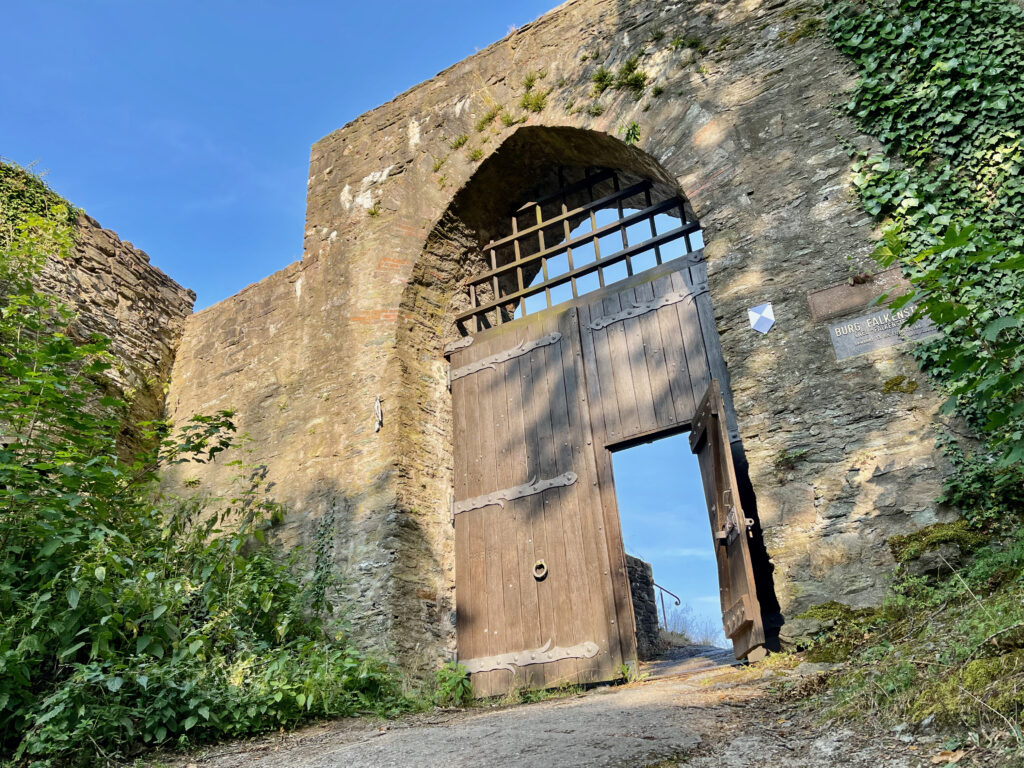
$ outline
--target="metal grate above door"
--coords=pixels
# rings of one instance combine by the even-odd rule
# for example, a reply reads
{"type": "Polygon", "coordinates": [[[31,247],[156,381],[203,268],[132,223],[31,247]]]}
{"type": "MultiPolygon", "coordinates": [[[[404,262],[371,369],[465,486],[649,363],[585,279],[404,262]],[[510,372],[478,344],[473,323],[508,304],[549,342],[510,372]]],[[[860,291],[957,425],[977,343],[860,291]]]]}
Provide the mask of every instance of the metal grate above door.
{"type": "Polygon", "coordinates": [[[483,246],[485,269],[467,281],[469,306],[455,317],[461,332],[472,333],[532,314],[600,289],[645,270],[702,248],[701,225],[689,214],[683,197],[668,193],[648,180],[631,181],[614,170],[585,168],[580,179],[568,182],[565,169],[559,169],[559,188],[552,193],[521,205],[512,213],[510,233],[483,246]]]}

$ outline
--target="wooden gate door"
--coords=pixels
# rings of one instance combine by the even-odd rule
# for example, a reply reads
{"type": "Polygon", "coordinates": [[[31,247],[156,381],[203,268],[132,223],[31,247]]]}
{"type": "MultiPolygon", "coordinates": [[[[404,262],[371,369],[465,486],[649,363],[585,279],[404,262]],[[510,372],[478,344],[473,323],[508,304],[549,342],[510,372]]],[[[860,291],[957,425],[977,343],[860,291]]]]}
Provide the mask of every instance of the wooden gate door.
{"type": "Polygon", "coordinates": [[[517,685],[535,688],[614,679],[622,663],[636,658],[632,608],[613,587],[612,580],[623,569],[621,544],[609,543],[603,519],[583,368],[577,309],[547,312],[483,331],[450,356],[454,428],[454,503],[458,659],[470,672],[475,696],[500,694],[517,685]]]}
{"type": "Polygon", "coordinates": [[[765,639],[760,607],[757,597],[748,538],[753,521],[746,517],[741,505],[726,424],[725,409],[721,391],[717,379],[712,381],[698,407],[690,437],[691,448],[698,457],[716,549],[724,632],[733,643],[736,659],[742,659],[764,644],[765,639]]]}

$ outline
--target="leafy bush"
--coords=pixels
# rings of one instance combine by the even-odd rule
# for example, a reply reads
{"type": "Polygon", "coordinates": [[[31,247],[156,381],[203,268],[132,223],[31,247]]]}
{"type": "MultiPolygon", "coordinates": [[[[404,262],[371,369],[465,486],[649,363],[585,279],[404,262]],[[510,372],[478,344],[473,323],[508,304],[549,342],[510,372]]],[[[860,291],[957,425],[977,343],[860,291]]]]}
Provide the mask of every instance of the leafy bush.
{"type": "Polygon", "coordinates": [[[639,99],[642,95],[647,82],[648,76],[644,71],[639,68],[639,58],[636,56],[631,57],[621,66],[616,74],[614,85],[616,89],[629,89],[633,94],[635,99],[639,99]]]}
{"type": "Polygon", "coordinates": [[[639,68],[639,56],[632,56],[614,73],[602,65],[595,70],[591,77],[593,83],[592,96],[596,98],[610,88],[630,90],[635,99],[639,100],[643,94],[648,80],[648,74],[639,68]]]}
{"type": "Polygon", "coordinates": [[[1009,0],[842,0],[828,15],[829,34],[838,48],[852,59],[859,77],[845,109],[860,129],[881,141],[885,155],[855,154],[854,184],[865,209],[884,223],[886,232],[874,255],[884,265],[899,265],[911,283],[911,291],[890,306],[910,309],[908,322],[928,316],[943,333],[915,350],[920,364],[949,396],[945,409],[964,418],[980,440],[963,442],[951,433],[939,438],[954,466],[942,499],[960,508],[965,520],[892,540],[893,554],[902,562],[950,541],[975,554],[962,569],[941,577],[913,576],[901,566],[883,610],[834,615],[811,651],[848,660],[847,668],[835,677],[832,693],[838,713],[855,717],[876,716],[886,723],[917,722],[930,718],[947,725],[995,724],[1007,728],[1018,749],[1024,748],[1019,722],[1024,706],[1024,535],[1019,531],[1024,502],[1024,233],[1024,10],[1009,0]]]}
{"type": "Polygon", "coordinates": [[[530,90],[524,93],[518,105],[526,111],[536,113],[543,111],[546,106],[546,99],[550,91],[530,90]]]}
{"type": "Polygon", "coordinates": [[[859,78],[845,109],[862,130],[879,138],[887,156],[858,157],[854,181],[867,212],[886,219],[887,231],[875,255],[883,265],[898,264],[912,283],[912,292],[892,303],[894,308],[913,304],[912,321],[927,315],[944,331],[942,337],[919,347],[919,361],[951,396],[946,409],[964,416],[984,440],[981,451],[945,440],[957,469],[945,499],[962,506],[971,522],[990,526],[1020,511],[1024,471],[1024,187],[1024,10],[1009,0],[909,0],[862,3],[846,0],[835,7],[828,20],[832,40],[857,66],[859,78]]]}
{"type": "Polygon", "coordinates": [[[615,83],[615,75],[601,64],[594,72],[591,77],[593,84],[593,95],[596,96],[601,94],[615,83]]]}
{"type": "Polygon", "coordinates": [[[460,664],[449,662],[435,672],[435,680],[434,703],[439,706],[453,706],[458,707],[467,704],[472,698],[472,688],[467,668],[460,664]]]}
{"type": "Polygon", "coordinates": [[[32,285],[46,255],[66,252],[73,242],[66,206],[47,204],[0,221],[10,236],[0,256],[0,721],[0,759],[46,765],[86,764],[127,756],[148,745],[190,743],[257,732],[314,718],[366,712],[387,713],[407,707],[390,669],[356,651],[316,610],[323,602],[324,580],[304,582],[297,576],[300,552],[284,557],[266,539],[281,510],[265,495],[265,470],[243,473],[238,494],[209,509],[189,500],[157,500],[153,491],[159,462],[211,461],[232,444],[231,412],[195,417],[173,437],[165,424],[148,424],[147,447],[131,460],[118,455],[117,439],[126,404],[102,395],[101,378],[111,363],[104,338],[75,339],[71,313],[32,285]]]}

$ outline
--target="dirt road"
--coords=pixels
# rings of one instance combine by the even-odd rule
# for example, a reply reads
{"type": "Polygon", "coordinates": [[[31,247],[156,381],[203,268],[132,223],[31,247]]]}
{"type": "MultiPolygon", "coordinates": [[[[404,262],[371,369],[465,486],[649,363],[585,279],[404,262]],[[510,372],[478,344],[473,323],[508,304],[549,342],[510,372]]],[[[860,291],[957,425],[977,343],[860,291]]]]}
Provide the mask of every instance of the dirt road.
{"type": "Polygon", "coordinates": [[[499,766],[522,768],[644,767],[745,768],[760,766],[795,768],[846,766],[853,768],[914,768],[930,764],[929,757],[940,749],[936,744],[907,743],[891,733],[875,737],[825,725],[793,705],[781,704],[771,689],[781,681],[777,676],[755,678],[740,668],[721,666],[721,659],[695,658],[654,670],[660,677],[625,686],[596,688],[580,695],[525,705],[429,713],[392,722],[349,720],[307,728],[294,734],[218,747],[170,762],[178,768],[492,768],[499,766]]]}

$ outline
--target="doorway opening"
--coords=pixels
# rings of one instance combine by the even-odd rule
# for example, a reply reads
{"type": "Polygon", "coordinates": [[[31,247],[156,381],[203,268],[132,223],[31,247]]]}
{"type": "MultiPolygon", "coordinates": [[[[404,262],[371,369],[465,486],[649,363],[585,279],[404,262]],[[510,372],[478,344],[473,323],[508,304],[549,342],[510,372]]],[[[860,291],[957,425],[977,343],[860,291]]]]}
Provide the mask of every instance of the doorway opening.
{"type": "Polygon", "coordinates": [[[715,557],[715,549],[698,460],[691,450],[687,433],[682,432],[614,451],[612,455],[615,487],[637,624],[638,650],[641,660],[650,660],[673,647],[694,646],[725,648],[731,647],[723,632],[718,568],[715,557]]]}

